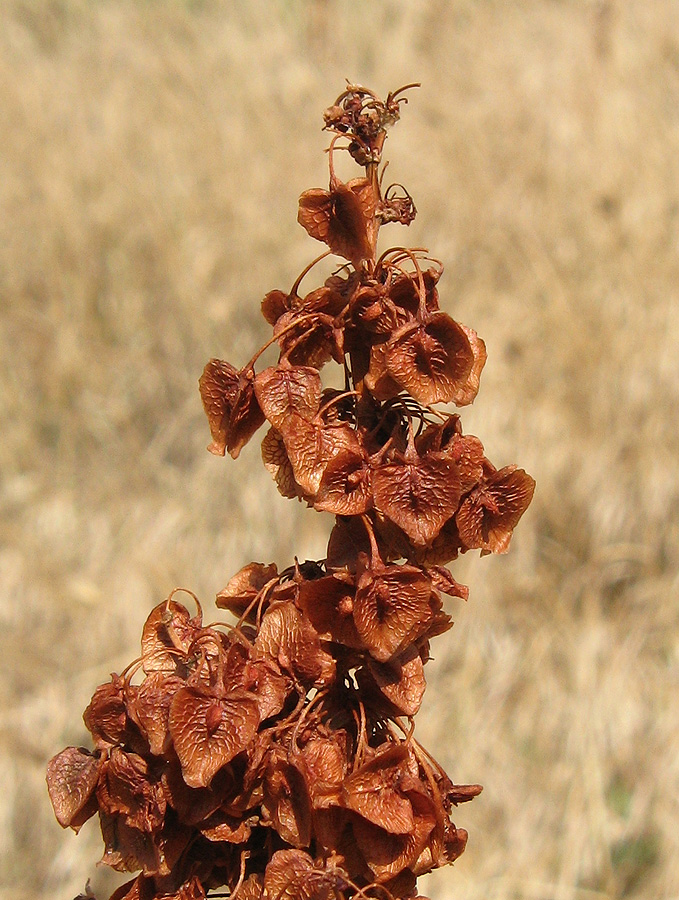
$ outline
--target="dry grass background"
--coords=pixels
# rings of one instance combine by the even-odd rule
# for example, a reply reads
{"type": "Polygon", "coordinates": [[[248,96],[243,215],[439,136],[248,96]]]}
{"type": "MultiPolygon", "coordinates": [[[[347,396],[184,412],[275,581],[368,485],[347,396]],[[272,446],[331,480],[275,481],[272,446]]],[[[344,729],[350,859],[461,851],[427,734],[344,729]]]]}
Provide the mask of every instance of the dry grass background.
{"type": "Polygon", "coordinates": [[[281,499],[259,462],[256,441],[236,463],[211,458],[195,381],[212,354],[242,363],[269,332],[257,309],[267,289],[287,286],[318,248],[295,223],[297,195],[326,179],[320,116],[349,76],[383,92],[411,80],[423,81],[388,144],[392,178],[409,186],[420,212],[409,233],[385,229],[384,240],[426,245],[447,264],[441,292],[445,308],[485,337],[490,352],[479,398],[462,420],[499,466],[518,461],[536,477],[539,490],[506,558],[464,559],[454,572],[473,589],[450,634],[439,639],[418,732],[458,781],[483,781],[485,793],[456,817],[471,833],[468,851],[455,867],[423,880],[422,891],[455,900],[584,900],[679,897],[679,244],[679,4],[674,0],[373,0],[231,0],[4,0],[0,5],[0,590],[1,715],[0,896],[35,900],[75,895],[90,873],[102,895],[117,882],[93,865],[100,853],[96,823],[76,837],[58,829],[45,795],[44,765],[64,745],[88,740],[80,716],[94,687],[135,655],[142,622],[176,584],[192,588],[206,604],[243,563],[322,556],[329,525],[324,517],[281,499]]]}

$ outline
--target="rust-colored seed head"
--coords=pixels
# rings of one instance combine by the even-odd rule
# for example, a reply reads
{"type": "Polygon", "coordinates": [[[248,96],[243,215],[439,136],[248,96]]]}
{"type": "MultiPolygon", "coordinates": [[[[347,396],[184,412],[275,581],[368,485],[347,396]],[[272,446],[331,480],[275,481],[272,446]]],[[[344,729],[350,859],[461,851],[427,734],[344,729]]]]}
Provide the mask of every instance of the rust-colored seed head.
{"type": "Polygon", "coordinates": [[[336,273],[303,297],[298,289],[307,267],[290,291],[272,290],[261,303],[265,319],[280,350],[278,364],[256,371],[259,353],[240,370],[222,359],[208,361],[199,383],[215,454],[234,457],[266,422],[261,455],[281,494],[335,516],[325,559],[284,569],[254,561],[244,566],[217,596],[217,605],[236,616],[234,627],[204,626],[200,606],[194,615],[173,594],[151,612],[143,629],[139,659],[96,689],[83,717],[95,749],[68,747],[48,763],[47,786],[58,822],[76,831],[97,812],[106,849],[102,861],[120,871],[137,872],[109,900],[198,900],[223,887],[239,900],[349,900],[353,897],[417,898],[417,877],[455,860],[465,848],[468,833],[451,822],[452,808],[477,796],[480,785],[455,785],[413,736],[412,719],[422,705],[430,640],[452,627],[442,596],[467,599],[468,593],[445,565],[470,549],[503,554],[535,488],[532,478],[516,466],[495,469],[478,438],[463,434],[459,414],[434,409],[438,402],[466,406],[476,397],[486,356],[485,342],[438,307],[442,266],[421,252],[396,247],[377,256],[377,233],[385,222],[409,223],[416,213],[412,198],[400,184],[383,189],[380,168],[386,131],[400,117],[404,88],[383,99],[364,87],[350,84],[323,116],[331,135],[329,188],[312,188],[300,196],[298,222],[340,259],[336,273]],[[332,155],[345,149],[366,172],[345,184],[336,178],[332,155]],[[345,390],[324,389],[321,370],[331,359],[343,366],[345,390]]]}

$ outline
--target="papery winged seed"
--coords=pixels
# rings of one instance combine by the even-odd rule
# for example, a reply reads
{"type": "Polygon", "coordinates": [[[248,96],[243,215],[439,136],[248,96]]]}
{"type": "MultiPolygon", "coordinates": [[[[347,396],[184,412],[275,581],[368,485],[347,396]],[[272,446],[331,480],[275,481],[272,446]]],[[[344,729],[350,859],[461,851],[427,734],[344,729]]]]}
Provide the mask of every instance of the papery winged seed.
{"type": "Polygon", "coordinates": [[[479,390],[480,378],[487,356],[485,343],[474,330],[464,325],[460,325],[469,341],[474,357],[472,368],[466,381],[456,392],[451,401],[458,407],[467,405],[473,402],[479,390]]]}
{"type": "Polygon", "coordinates": [[[358,178],[345,184],[338,182],[328,191],[321,189],[312,189],[304,192],[299,199],[298,221],[313,238],[326,243],[333,252],[350,260],[356,264],[372,255],[372,244],[376,199],[371,183],[366,179],[358,178]]]}
{"type": "Polygon", "coordinates": [[[274,336],[278,338],[283,359],[293,365],[311,367],[317,370],[322,368],[332,357],[341,364],[343,356],[341,349],[342,329],[336,329],[333,317],[317,312],[311,320],[297,311],[283,314],[274,327],[274,336]]]}
{"type": "Polygon", "coordinates": [[[357,813],[368,821],[393,834],[404,835],[409,833],[415,825],[411,803],[386,783],[384,773],[379,771],[358,771],[344,781],[341,794],[342,803],[347,808],[357,813]]]}
{"type": "Polygon", "coordinates": [[[236,844],[242,844],[249,840],[252,830],[247,820],[243,820],[238,817],[231,816],[222,811],[217,811],[207,819],[200,823],[200,832],[204,837],[213,842],[226,842],[236,844]]]}
{"type": "Polygon", "coordinates": [[[402,384],[389,372],[387,364],[387,356],[388,346],[385,342],[371,345],[369,368],[365,376],[365,385],[376,400],[386,401],[396,397],[403,388],[402,384]]]}
{"type": "Polygon", "coordinates": [[[161,874],[168,874],[167,865],[163,865],[160,851],[154,836],[127,825],[120,816],[113,816],[100,812],[100,822],[105,851],[100,862],[120,872],[133,871],[141,869],[145,875],[160,874],[161,867],[167,870],[161,874]]]}
{"type": "Polygon", "coordinates": [[[367,668],[376,686],[383,695],[401,714],[413,716],[419,711],[426,686],[423,662],[418,652],[414,648],[410,648],[402,654],[387,663],[381,663],[368,659],[367,668]]]}
{"type": "Polygon", "coordinates": [[[470,435],[455,435],[444,451],[456,461],[460,482],[461,493],[465,494],[480,482],[483,472],[484,449],[481,442],[477,437],[470,435]]]}
{"type": "Polygon", "coordinates": [[[190,787],[207,787],[217,772],[250,744],[257,732],[259,721],[258,707],[254,698],[244,691],[233,691],[225,697],[220,698],[191,687],[185,687],[175,694],[170,710],[169,725],[175,748],[181,764],[184,779],[190,787]]]}
{"type": "Polygon", "coordinates": [[[262,441],[261,450],[262,459],[265,467],[273,477],[277,487],[282,496],[291,499],[302,496],[302,492],[296,482],[292,465],[289,458],[282,435],[272,425],[262,441]]]}
{"type": "Polygon", "coordinates": [[[224,456],[227,444],[230,413],[238,390],[239,376],[238,370],[225,360],[213,359],[207,363],[199,381],[200,394],[208,421],[213,442],[208,449],[213,453],[224,456]]]}
{"type": "Polygon", "coordinates": [[[174,672],[179,661],[187,654],[201,627],[201,616],[191,617],[185,606],[170,598],[158,605],[151,611],[143,627],[141,645],[144,671],[149,674],[155,671],[174,672]]]}
{"type": "Polygon", "coordinates": [[[305,494],[313,496],[318,492],[323,474],[330,460],[342,450],[357,450],[359,445],[356,433],[348,424],[330,426],[317,422],[310,422],[298,415],[290,415],[283,429],[282,434],[294,474],[295,480],[305,494]]]}
{"type": "Polygon", "coordinates": [[[325,577],[302,582],[299,587],[297,603],[305,612],[319,636],[353,648],[361,648],[363,644],[357,632],[353,617],[354,599],[356,588],[352,577],[339,575],[330,575],[325,577]]]}
{"type": "Polygon", "coordinates": [[[376,468],[373,474],[373,489],[375,505],[406,533],[416,545],[426,545],[434,539],[443,525],[457,510],[460,497],[459,479],[455,463],[443,454],[431,453],[423,457],[407,456],[402,462],[398,461],[376,468]]]}
{"type": "Polygon", "coordinates": [[[264,784],[264,797],[262,803],[262,808],[272,820],[275,829],[285,842],[300,849],[308,846],[311,840],[311,803],[305,778],[296,766],[288,762],[282,749],[280,753],[271,753],[264,784]]]}
{"type": "Polygon", "coordinates": [[[235,400],[229,421],[229,430],[226,448],[232,458],[236,459],[239,455],[241,450],[248,442],[265,421],[265,417],[256,399],[253,380],[254,374],[253,370],[249,370],[241,376],[241,386],[235,400]]]}
{"type": "Polygon", "coordinates": [[[256,562],[251,562],[239,570],[229,581],[224,589],[217,594],[216,605],[221,608],[226,608],[233,611],[240,610],[239,614],[243,612],[266,584],[278,575],[276,564],[267,565],[256,562]]]}
{"type": "Polygon", "coordinates": [[[431,579],[433,587],[451,597],[458,597],[467,601],[469,594],[469,588],[457,582],[448,569],[440,565],[433,565],[428,568],[428,574],[431,579]]]}
{"type": "Polygon", "coordinates": [[[337,869],[325,870],[316,868],[310,856],[302,850],[278,850],[273,855],[266,868],[264,879],[264,897],[268,900],[331,900],[337,896],[337,891],[347,887],[337,869]]]}
{"type": "Polygon", "coordinates": [[[208,420],[213,441],[208,450],[217,455],[224,455],[227,450],[234,459],[238,457],[240,451],[265,420],[254,395],[253,386],[254,373],[251,369],[237,370],[226,361],[213,359],[207,363],[199,381],[200,393],[208,420]]]}
{"type": "Polygon", "coordinates": [[[359,579],[354,608],[354,618],[358,632],[372,656],[380,662],[387,662],[400,647],[405,638],[420,629],[424,631],[431,616],[429,601],[431,586],[420,570],[406,565],[387,567],[382,573],[374,575],[369,569],[359,579]]]}
{"type": "Polygon", "coordinates": [[[106,769],[107,811],[121,814],[124,818],[125,824],[142,831],[151,833],[157,831],[163,824],[166,807],[166,800],[161,785],[150,780],[147,762],[140,756],[115,747],[111,753],[109,764],[106,769]]]}
{"type": "Polygon", "coordinates": [[[305,767],[312,777],[308,779],[312,793],[314,792],[319,783],[339,786],[345,777],[348,762],[337,741],[330,738],[315,738],[307,742],[302,751],[302,755],[305,767]]]}
{"type": "Polygon", "coordinates": [[[280,290],[272,290],[266,294],[261,304],[261,310],[264,317],[269,324],[273,326],[291,307],[291,297],[280,290]]]}
{"type": "Polygon", "coordinates": [[[49,795],[57,820],[62,827],[71,827],[77,832],[84,821],[95,812],[96,807],[86,810],[99,778],[102,762],[100,757],[91,755],[85,748],[67,747],[49,761],[47,768],[47,783],[49,795]],[[85,811],[85,819],[80,817],[85,811]]]}
{"type": "Polygon", "coordinates": [[[309,621],[292,602],[283,602],[265,612],[255,643],[255,650],[267,657],[295,676],[303,683],[308,685],[326,683],[334,677],[334,661],[330,655],[322,649],[318,635],[309,621]]]}
{"type": "Polygon", "coordinates": [[[530,503],[534,492],[535,482],[525,471],[514,466],[508,466],[492,474],[487,481],[471,492],[461,505],[456,517],[456,521],[462,542],[469,549],[480,548],[488,552],[501,553],[507,552],[513,530],[530,503]]]}
{"type": "Polygon", "coordinates": [[[393,334],[385,349],[386,368],[390,376],[417,401],[425,405],[452,401],[457,393],[466,383],[471,373],[475,358],[469,339],[462,327],[443,312],[431,313],[424,321],[410,321],[393,334]]]}
{"type": "Polygon", "coordinates": [[[98,746],[104,746],[118,743],[122,738],[127,726],[128,721],[123,682],[118,676],[114,675],[110,683],[106,683],[97,687],[90,703],[83,713],[83,720],[98,746]]]}
{"type": "Polygon", "coordinates": [[[268,420],[278,431],[282,431],[289,416],[296,414],[307,420],[312,419],[318,411],[321,397],[321,379],[317,369],[307,366],[294,366],[282,364],[264,370],[255,377],[255,392],[260,406],[268,420]]]}
{"type": "Polygon", "coordinates": [[[371,472],[364,454],[353,450],[345,450],[340,452],[326,465],[314,503],[316,509],[333,513],[337,515],[350,516],[360,515],[368,510],[372,505],[371,472]]]}
{"type": "Polygon", "coordinates": [[[183,679],[174,675],[167,675],[161,672],[153,672],[145,678],[139,687],[130,710],[131,716],[148,740],[150,753],[156,756],[160,756],[166,751],[170,740],[168,719],[169,715],[169,709],[173,696],[185,683],[183,679]]]}

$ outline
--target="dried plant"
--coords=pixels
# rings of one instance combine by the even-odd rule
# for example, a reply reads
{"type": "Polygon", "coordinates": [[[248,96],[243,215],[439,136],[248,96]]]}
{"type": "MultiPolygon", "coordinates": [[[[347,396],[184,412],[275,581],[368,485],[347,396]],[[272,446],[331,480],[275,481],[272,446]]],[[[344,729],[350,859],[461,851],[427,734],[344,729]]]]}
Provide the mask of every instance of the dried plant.
{"type": "Polygon", "coordinates": [[[475,398],[487,352],[481,338],[439,309],[437,286],[443,267],[423,251],[397,247],[376,255],[379,227],[388,222],[410,223],[417,210],[401,185],[382,189],[382,152],[388,127],[398,121],[406,87],[381,100],[370,90],[350,84],[325,114],[325,128],[333,135],[329,149],[330,187],[307,190],[300,198],[298,222],[329,249],[303,271],[290,291],[273,290],[262,300],[262,314],[273,327],[273,338],[241,369],[213,358],[199,381],[212,438],[211,452],[234,457],[266,422],[261,457],[283,495],[335,516],[325,559],[285,568],[253,562],[241,569],[217,596],[217,605],[236,616],[236,625],[205,625],[197,599],[194,615],[173,594],[152,611],[143,629],[140,658],[97,690],[83,716],[95,749],[68,747],[47,766],[49,792],[59,824],[76,830],[97,811],[105,844],[104,864],[140,874],[113,893],[111,900],[196,899],[224,886],[238,900],[343,900],[354,897],[415,898],[417,876],[454,861],[464,850],[468,834],[451,821],[452,808],[480,793],[479,785],[456,785],[414,737],[413,719],[422,702],[430,640],[452,626],[441,597],[468,598],[446,565],[468,550],[506,553],[513,529],[531,500],[535,483],[521,468],[492,466],[478,438],[463,434],[459,415],[434,409],[434,403],[470,404],[475,398]],[[300,283],[316,263],[330,253],[347,260],[322,285],[304,294],[300,283]],[[345,149],[366,173],[344,184],[335,174],[334,153],[345,149]],[[323,388],[320,371],[332,359],[344,368],[344,390],[323,388]],[[257,359],[274,342],[281,349],[277,364],[256,372],[257,359]]]}

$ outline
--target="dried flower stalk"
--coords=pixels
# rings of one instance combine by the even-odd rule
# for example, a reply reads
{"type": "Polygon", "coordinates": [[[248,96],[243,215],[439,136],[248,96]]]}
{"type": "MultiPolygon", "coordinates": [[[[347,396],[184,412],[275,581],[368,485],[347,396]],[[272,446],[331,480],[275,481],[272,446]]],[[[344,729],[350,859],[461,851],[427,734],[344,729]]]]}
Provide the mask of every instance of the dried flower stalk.
{"type": "Polygon", "coordinates": [[[535,482],[521,468],[494,468],[477,438],[463,434],[459,415],[434,409],[439,402],[464,406],[474,401],[487,352],[481,338],[439,309],[437,286],[443,267],[422,251],[396,247],[377,256],[378,231],[385,222],[411,223],[416,211],[411,197],[400,185],[382,190],[380,169],[387,128],[398,120],[406,87],[382,100],[364,87],[349,85],[324,116],[331,135],[329,188],[307,190],[300,197],[298,222],[344,262],[322,285],[303,295],[299,289],[309,265],[290,290],[267,293],[261,308],[280,350],[278,364],[256,371],[259,354],[239,370],[221,359],[208,362],[199,386],[212,437],[211,452],[236,458],[261,425],[269,424],[262,442],[262,458],[282,494],[336,516],[325,559],[284,569],[253,562],[241,569],[218,595],[217,604],[237,617],[234,627],[204,626],[198,601],[195,615],[173,595],[153,610],[143,628],[141,657],[96,690],[84,716],[95,750],[68,747],[48,764],[48,787],[58,822],[77,831],[96,811],[99,815],[108,866],[140,874],[113,893],[111,900],[196,900],[223,886],[237,900],[347,900],[354,897],[413,898],[418,876],[455,860],[465,848],[467,833],[451,821],[452,808],[480,793],[479,785],[455,785],[413,736],[413,718],[422,703],[430,640],[451,627],[442,595],[467,599],[468,591],[445,566],[466,550],[506,553],[513,530],[531,500],[535,482]],[[337,178],[332,160],[343,149],[366,171],[346,184],[337,178]],[[344,390],[323,388],[320,371],[332,359],[344,368],[344,390]]]}

